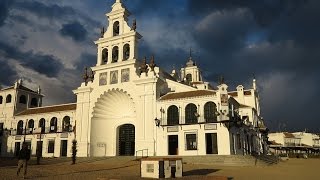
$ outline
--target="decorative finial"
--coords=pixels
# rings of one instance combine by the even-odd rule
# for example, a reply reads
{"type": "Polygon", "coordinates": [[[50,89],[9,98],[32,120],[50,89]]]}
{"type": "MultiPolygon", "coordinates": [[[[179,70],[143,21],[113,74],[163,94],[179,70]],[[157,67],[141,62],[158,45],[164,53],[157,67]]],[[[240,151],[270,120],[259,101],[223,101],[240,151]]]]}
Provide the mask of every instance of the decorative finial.
{"type": "Polygon", "coordinates": [[[37,91],[38,94],[41,94],[41,88],[39,84],[37,91]]]}
{"type": "Polygon", "coordinates": [[[88,74],[87,69],[87,67],[85,67],[84,74],[83,75],[83,79],[86,84],[87,84],[88,78],[89,78],[87,72],[88,74]]]}
{"type": "Polygon", "coordinates": [[[136,23],[136,19],[133,20],[132,30],[134,30],[135,31],[137,27],[136,23]]]}
{"type": "Polygon", "coordinates": [[[256,82],[255,74],[253,74],[253,89],[256,90],[257,89],[256,82]]]}
{"type": "Polygon", "coordinates": [[[92,69],[90,69],[90,75],[89,73],[88,77],[91,81],[92,83],[94,79],[94,71],[93,73],[92,69]]]}
{"type": "Polygon", "coordinates": [[[151,58],[149,65],[149,66],[152,72],[153,70],[154,72],[154,67],[156,66],[154,58],[154,55],[152,55],[151,58]]]}
{"type": "Polygon", "coordinates": [[[223,76],[222,74],[219,78],[219,85],[224,84],[225,84],[225,81],[223,76]]]}
{"type": "Polygon", "coordinates": [[[104,27],[102,27],[101,32],[101,36],[99,37],[103,38],[104,36],[105,31],[104,27]]]}
{"type": "Polygon", "coordinates": [[[146,63],[146,58],[145,56],[140,66],[141,73],[147,73],[148,71],[148,67],[146,63]]]}
{"type": "Polygon", "coordinates": [[[187,63],[186,62],[187,67],[191,67],[196,65],[195,64],[192,59],[192,48],[190,48],[190,53],[189,51],[190,55],[189,53],[189,59],[187,63]]]}

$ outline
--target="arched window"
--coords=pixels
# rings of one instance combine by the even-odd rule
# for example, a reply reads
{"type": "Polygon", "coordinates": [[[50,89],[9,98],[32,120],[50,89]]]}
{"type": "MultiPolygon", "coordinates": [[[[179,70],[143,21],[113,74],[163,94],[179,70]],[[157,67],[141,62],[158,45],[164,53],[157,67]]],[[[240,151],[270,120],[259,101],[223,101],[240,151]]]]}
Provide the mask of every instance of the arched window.
{"type": "Polygon", "coordinates": [[[191,103],[187,105],[185,109],[185,123],[188,124],[193,124],[198,122],[197,115],[197,106],[194,104],[191,103]]]}
{"type": "Polygon", "coordinates": [[[11,103],[12,99],[12,97],[10,93],[9,95],[7,95],[6,99],[6,103],[11,103]]]}
{"type": "Polygon", "coordinates": [[[0,104],[4,103],[3,102],[3,98],[4,97],[0,96],[0,104]]]}
{"type": "Polygon", "coordinates": [[[106,64],[108,61],[108,49],[106,48],[102,50],[102,64],[106,64]]]}
{"type": "Polygon", "coordinates": [[[204,117],[206,122],[217,122],[216,109],[216,104],[213,102],[207,102],[204,106],[204,117]]]}
{"type": "Polygon", "coordinates": [[[123,48],[123,58],[124,60],[128,60],[130,57],[130,48],[129,44],[125,44],[123,48]]]}
{"type": "Polygon", "coordinates": [[[167,124],[170,125],[178,125],[179,123],[179,111],[177,106],[173,105],[169,107],[167,111],[167,124]]]}
{"type": "Polygon", "coordinates": [[[37,127],[41,128],[41,133],[45,133],[45,119],[43,118],[42,117],[39,121],[39,126],[37,127]]]}
{"type": "Polygon", "coordinates": [[[24,104],[28,103],[27,102],[26,97],[25,95],[21,95],[19,98],[19,103],[24,104]]]}
{"type": "Polygon", "coordinates": [[[62,128],[62,132],[69,132],[71,128],[70,125],[71,127],[70,121],[70,117],[69,116],[65,116],[63,119],[62,128]]]}
{"type": "Polygon", "coordinates": [[[57,132],[57,118],[55,117],[53,117],[50,122],[50,132],[57,132]]]}
{"type": "Polygon", "coordinates": [[[115,23],[114,21],[113,28],[113,36],[118,36],[120,31],[119,22],[120,21],[116,21],[115,23]]]}
{"type": "Polygon", "coordinates": [[[23,127],[23,122],[24,121],[20,120],[17,125],[17,135],[22,135],[23,133],[24,125],[23,127]]]}
{"type": "Polygon", "coordinates": [[[192,81],[192,75],[191,74],[187,74],[186,77],[186,83],[189,85],[192,81]]]}
{"type": "Polygon", "coordinates": [[[117,46],[115,46],[114,48],[113,46],[112,55],[112,63],[117,62],[118,62],[119,55],[119,51],[117,46]]]}
{"type": "Polygon", "coordinates": [[[31,106],[33,107],[37,107],[38,105],[37,98],[32,98],[31,101],[31,106]]]}
{"type": "Polygon", "coordinates": [[[27,128],[28,132],[32,133],[33,132],[34,124],[34,120],[32,119],[31,118],[28,122],[28,130],[27,128]]]}

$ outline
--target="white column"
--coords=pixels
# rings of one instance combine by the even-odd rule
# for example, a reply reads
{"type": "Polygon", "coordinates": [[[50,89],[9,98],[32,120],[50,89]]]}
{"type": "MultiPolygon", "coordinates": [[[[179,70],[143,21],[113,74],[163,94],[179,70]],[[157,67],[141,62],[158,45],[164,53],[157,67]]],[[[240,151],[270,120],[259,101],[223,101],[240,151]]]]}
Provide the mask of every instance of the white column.
{"type": "Polygon", "coordinates": [[[119,52],[118,57],[118,62],[122,62],[123,60],[123,43],[120,43],[118,46],[118,54],[119,52]]]}
{"type": "Polygon", "coordinates": [[[110,64],[112,61],[112,51],[113,47],[112,46],[108,46],[108,60],[107,64],[110,64]]]}
{"type": "Polygon", "coordinates": [[[101,65],[102,63],[102,48],[98,48],[97,57],[97,66],[101,65]]]}

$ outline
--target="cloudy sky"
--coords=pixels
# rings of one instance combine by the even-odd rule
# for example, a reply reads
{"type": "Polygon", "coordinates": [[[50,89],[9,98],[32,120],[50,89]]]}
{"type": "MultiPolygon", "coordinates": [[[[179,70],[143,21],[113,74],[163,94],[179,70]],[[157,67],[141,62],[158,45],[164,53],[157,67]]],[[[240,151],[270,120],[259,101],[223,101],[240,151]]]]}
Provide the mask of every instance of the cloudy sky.
{"type": "MultiPolygon", "coordinates": [[[[189,48],[193,48],[193,58],[202,69],[205,79],[215,84],[219,76],[223,74],[232,91],[237,85],[242,84],[249,88],[254,74],[257,80],[261,99],[262,114],[267,124],[272,131],[281,130],[299,130],[320,131],[320,120],[317,115],[317,111],[320,94],[316,92],[320,85],[320,27],[319,23],[320,15],[320,1],[316,0],[175,0],[122,0],[131,13],[130,20],[137,19],[138,30],[143,36],[140,46],[140,57],[155,54],[157,64],[170,72],[173,64],[177,69],[184,65],[189,55],[189,48]]],[[[80,85],[83,67],[95,65],[96,59],[96,48],[93,41],[98,39],[101,27],[108,25],[104,14],[110,11],[114,0],[0,0],[0,83],[2,87],[10,86],[17,78],[22,78],[27,86],[35,89],[40,85],[45,95],[44,104],[48,105],[62,103],[75,102],[75,97],[71,91],[80,85]]]]}

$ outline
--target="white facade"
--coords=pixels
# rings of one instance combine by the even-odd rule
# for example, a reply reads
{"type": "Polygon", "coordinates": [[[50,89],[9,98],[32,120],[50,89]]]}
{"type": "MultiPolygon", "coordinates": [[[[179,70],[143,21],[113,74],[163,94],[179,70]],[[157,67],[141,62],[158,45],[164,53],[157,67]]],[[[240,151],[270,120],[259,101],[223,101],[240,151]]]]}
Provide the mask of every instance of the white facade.
{"type": "MultiPolygon", "coordinates": [[[[77,97],[76,104],[61,105],[39,108],[31,108],[27,106],[14,113],[15,106],[0,106],[0,112],[10,112],[11,116],[0,116],[0,123],[4,121],[4,126],[7,130],[2,143],[2,155],[9,154],[14,151],[16,142],[31,141],[33,154],[40,135],[36,133],[28,135],[15,135],[14,130],[20,120],[26,121],[32,119],[36,120],[35,127],[39,127],[38,122],[43,118],[46,122],[46,128],[51,128],[51,121],[53,117],[57,118],[56,131],[43,132],[43,156],[52,157],[64,155],[71,156],[71,140],[76,139],[78,143],[78,157],[97,156],[139,155],[139,153],[147,151],[149,156],[185,155],[197,155],[216,154],[220,155],[262,153],[266,150],[266,129],[260,116],[260,106],[255,79],[251,88],[245,90],[243,86],[239,85],[236,91],[228,91],[228,86],[222,81],[218,87],[213,88],[208,82],[204,82],[199,68],[193,63],[192,56],[187,62],[185,67],[180,69],[180,77],[174,72],[170,75],[155,65],[155,58],[138,60],[138,49],[139,41],[142,37],[136,30],[135,21],[131,28],[127,21],[130,14],[119,0],[117,0],[112,7],[112,11],[106,14],[109,24],[108,29],[102,31],[101,37],[95,42],[97,46],[97,65],[91,68],[92,72],[85,72],[84,81],[79,88],[73,91],[77,97]],[[69,126],[74,127],[65,132],[63,120],[66,116],[70,118],[69,126]],[[47,147],[54,141],[54,152],[47,147]],[[63,145],[67,140],[67,146],[63,145]]],[[[5,96],[6,90],[0,91],[5,96]]],[[[40,97],[40,90],[37,91],[40,97]]]]}

